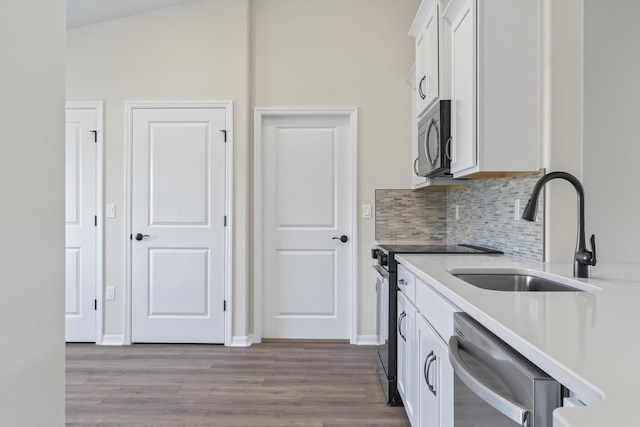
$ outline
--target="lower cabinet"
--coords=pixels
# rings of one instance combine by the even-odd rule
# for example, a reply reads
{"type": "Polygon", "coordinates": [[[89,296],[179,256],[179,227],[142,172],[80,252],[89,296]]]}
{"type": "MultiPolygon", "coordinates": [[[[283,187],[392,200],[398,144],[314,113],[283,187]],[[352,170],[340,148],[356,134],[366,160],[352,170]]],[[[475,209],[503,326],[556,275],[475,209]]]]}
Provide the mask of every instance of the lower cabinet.
{"type": "Polygon", "coordinates": [[[458,310],[426,283],[416,277],[403,266],[399,266],[398,273],[406,279],[411,276],[415,283],[415,293],[398,292],[397,340],[398,344],[397,378],[398,390],[408,418],[413,427],[453,427],[453,395],[454,373],[448,359],[448,346],[446,342],[453,331],[453,312],[458,310]]]}
{"type": "Polygon", "coordinates": [[[448,347],[422,316],[417,314],[415,325],[417,348],[418,363],[415,367],[418,371],[413,374],[419,379],[418,393],[419,397],[416,421],[413,425],[423,427],[446,427],[453,426],[453,390],[454,374],[448,359],[448,347]]]}
{"type": "Polygon", "coordinates": [[[398,306],[397,337],[398,349],[397,372],[397,383],[398,391],[403,402],[406,414],[412,425],[415,425],[417,400],[417,383],[414,373],[414,368],[416,357],[415,322],[416,318],[416,309],[407,296],[403,292],[398,292],[398,306]]]}

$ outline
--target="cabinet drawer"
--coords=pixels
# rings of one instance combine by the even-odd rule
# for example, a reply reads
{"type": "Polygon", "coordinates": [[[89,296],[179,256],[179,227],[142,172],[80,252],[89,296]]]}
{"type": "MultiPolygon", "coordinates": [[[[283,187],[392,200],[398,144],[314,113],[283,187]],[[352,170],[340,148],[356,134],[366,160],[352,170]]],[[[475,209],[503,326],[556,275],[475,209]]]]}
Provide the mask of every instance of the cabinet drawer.
{"type": "Polygon", "coordinates": [[[416,279],[416,306],[421,315],[425,317],[438,333],[446,343],[453,334],[453,313],[461,311],[429,286],[429,285],[419,279],[416,279]]]}
{"type": "Polygon", "coordinates": [[[404,293],[411,302],[411,303],[415,304],[416,292],[415,294],[416,282],[416,277],[408,270],[401,265],[398,265],[397,280],[397,286],[400,291],[404,293]]]}

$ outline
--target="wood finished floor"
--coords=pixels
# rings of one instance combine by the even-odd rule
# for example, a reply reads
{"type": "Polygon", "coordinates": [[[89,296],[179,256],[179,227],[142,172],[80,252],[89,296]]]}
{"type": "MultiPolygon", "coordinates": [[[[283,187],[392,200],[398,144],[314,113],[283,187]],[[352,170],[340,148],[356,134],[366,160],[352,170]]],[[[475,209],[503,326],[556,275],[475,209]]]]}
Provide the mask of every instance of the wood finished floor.
{"type": "Polygon", "coordinates": [[[408,427],[402,408],[387,406],[375,370],[376,353],[374,347],[343,344],[268,343],[242,348],[204,345],[142,344],[120,347],[98,346],[90,344],[67,344],[66,391],[66,426],[213,426],[254,427],[263,426],[356,427],[365,426],[408,427]]]}

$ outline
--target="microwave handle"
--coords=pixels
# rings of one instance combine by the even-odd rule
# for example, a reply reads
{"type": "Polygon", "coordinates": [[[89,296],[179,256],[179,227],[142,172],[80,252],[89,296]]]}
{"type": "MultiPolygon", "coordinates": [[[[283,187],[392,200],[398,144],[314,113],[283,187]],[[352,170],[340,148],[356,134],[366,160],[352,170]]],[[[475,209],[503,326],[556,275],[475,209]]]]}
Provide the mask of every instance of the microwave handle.
{"type": "Polygon", "coordinates": [[[449,342],[449,359],[455,373],[467,387],[491,406],[510,419],[524,427],[529,427],[529,421],[530,409],[523,406],[518,403],[511,400],[481,382],[466,364],[460,354],[461,339],[456,335],[450,337],[449,342]]]}
{"type": "Polygon", "coordinates": [[[430,123],[426,134],[425,141],[425,152],[427,155],[428,161],[434,169],[437,161],[439,157],[440,137],[440,133],[435,120],[433,118],[430,123]],[[436,134],[437,148],[435,155],[432,158],[429,146],[429,137],[432,129],[435,129],[436,134]]]}

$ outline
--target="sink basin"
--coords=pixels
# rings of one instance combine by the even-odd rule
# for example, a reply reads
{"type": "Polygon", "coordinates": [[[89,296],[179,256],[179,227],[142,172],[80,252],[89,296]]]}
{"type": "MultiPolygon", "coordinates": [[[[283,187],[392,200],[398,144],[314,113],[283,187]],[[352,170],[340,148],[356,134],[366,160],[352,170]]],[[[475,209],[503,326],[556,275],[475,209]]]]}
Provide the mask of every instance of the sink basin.
{"type": "Polygon", "coordinates": [[[573,292],[594,291],[599,289],[591,285],[542,272],[525,269],[453,269],[448,271],[456,277],[476,287],[489,290],[513,292],[573,292]]]}

